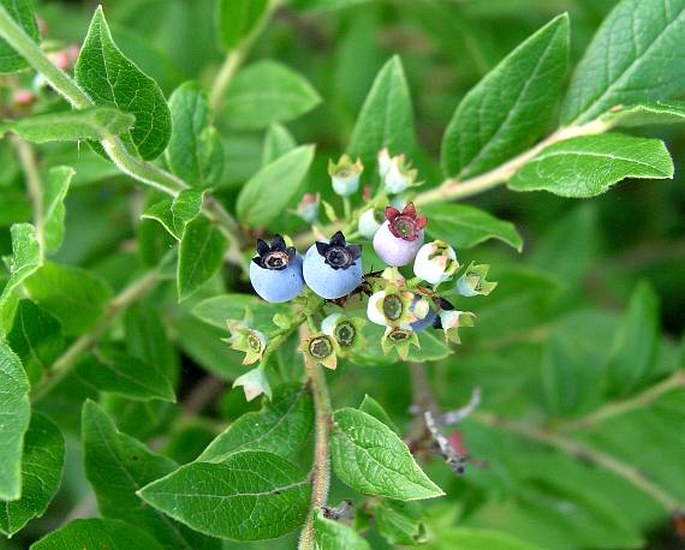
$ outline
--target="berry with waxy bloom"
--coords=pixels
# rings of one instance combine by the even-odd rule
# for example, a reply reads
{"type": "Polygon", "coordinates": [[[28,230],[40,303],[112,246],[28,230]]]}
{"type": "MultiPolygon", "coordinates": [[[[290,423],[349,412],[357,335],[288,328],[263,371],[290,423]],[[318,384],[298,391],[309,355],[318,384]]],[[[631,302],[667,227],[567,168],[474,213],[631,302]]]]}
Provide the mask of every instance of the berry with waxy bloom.
{"type": "Polygon", "coordinates": [[[451,278],[459,266],[454,249],[445,242],[441,240],[437,240],[424,244],[419,250],[414,261],[414,274],[421,279],[435,286],[451,278]]]}
{"type": "Polygon", "coordinates": [[[385,289],[377,292],[370,296],[367,305],[367,317],[376,324],[383,326],[399,326],[411,328],[413,323],[420,323],[430,312],[430,306],[427,300],[407,290],[399,288],[389,284],[385,289]]]}
{"type": "Polygon", "coordinates": [[[390,158],[388,148],[383,148],[378,155],[378,161],[379,173],[383,182],[384,190],[389,194],[397,194],[402,192],[412,186],[416,185],[417,170],[412,168],[410,162],[405,161],[405,155],[398,155],[390,158]]]}
{"type": "Polygon", "coordinates": [[[305,255],[303,266],[303,272],[304,280],[311,290],[321,297],[328,299],[336,299],[347,295],[357,288],[362,282],[361,246],[347,244],[343,233],[339,231],[327,242],[317,242],[311,246],[305,255]]]}
{"type": "Polygon", "coordinates": [[[242,387],[247,401],[251,401],[261,394],[265,394],[270,400],[272,397],[272,391],[267,378],[266,377],[263,366],[259,366],[238,377],[234,382],[232,387],[242,387]]]}
{"type": "Polygon", "coordinates": [[[322,333],[335,339],[338,344],[340,353],[345,354],[357,349],[363,348],[365,340],[362,334],[362,330],[365,323],[363,319],[356,317],[347,317],[341,313],[337,312],[329,315],[321,322],[321,329],[322,333]]]}
{"type": "Polygon", "coordinates": [[[459,344],[461,343],[458,331],[462,326],[470,327],[474,326],[475,316],[472,312],[460,311],[453,309],[443,309],[436,320],[434,326],[443,330],[446,343],[451,342],[459,344]]]}
{"type": "Polygon", "coordinates": [[[360,235],[368,239],[373,239],[376,232],[380,227],[380,224],[373,209],[368,209],[362,213],[358,221],[358,231],[360,235]]]}
{"type": "Polygon", "coordinates": [[[409,202],[401,212],[389,205],[385,212],[387,220],[383,223],[374,236],[373,243],[374,248],[379,257],[387,264],[391,266],[401,266],[409,264],[415,257],[424,240],[424,228],[427,223],[427,217],[418,215],[413,203],[409,202]]]}
{"type": "Polygon", "coordinates": [[[271,245],[260,239],[257,242],[257,255],[251,260],[249,272],[251,284],[259,296],[268,302],[275,303],[287,302],[299,295],[304,285],[304,281],[302,273],[302,259],[293,246],[288,248],[282,236],[276,235],[273,239],[271,245]]]}
{"type": "Polygon", "coordinates": [[[333,190],[337,194],[341,196],[349,196],[353,194],[358,190],[360,176],[363,171],[363,165],[358,157],[354,163],[348,155],[343,154],[337,164],[329,159],[328,172],[331,177],[333,190]]]}
{"type": "Polygon", "coordinates": [[[335,337],[322,333],[318,333],[310,336],[301,342],[297,349],[304,354],[305,365],[312,367],[319,364],[334,371],[337,367],[337,355],[340,349],[335,337]]]}
{"type": "Polygon", "coordinates": [[[246,312],[245,318],[241,321],[229,320],[225,321],[231,334],[229,338],[221,340],[228,342],[233,350],[244,352],[246,354],[243,361],[244,366],[245,365],[254,363],[262,359],[267,343],[267,338],[263,333],[251,327],[252,321],[252,316],[249,308],[246,312]]]}
{"type": "Polygon", "coordinates": [[[498,283],[487,281],[486,278],[490,266],[486,264],[476,265],[472,262],[467,268],[464,273],[457,281],[457,291],[461,296],[468,297],[472,297],[478,295],[489,295],[496,287],[498,283]]]}

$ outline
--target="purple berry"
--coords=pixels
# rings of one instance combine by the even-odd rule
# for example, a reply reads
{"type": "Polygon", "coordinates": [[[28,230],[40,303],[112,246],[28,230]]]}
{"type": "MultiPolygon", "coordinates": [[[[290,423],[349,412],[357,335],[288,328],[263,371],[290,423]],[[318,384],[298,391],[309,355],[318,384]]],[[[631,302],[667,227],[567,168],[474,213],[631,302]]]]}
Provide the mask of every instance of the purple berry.
{"type": "Polygon", "coordinates": [[[304,257],[303,270],[304,279],[309,288],[318,295],[326,299],[334,299],[343,297],[355,290],[362,283],[361,245],[347,245],[344,236],[339,230],[328,242],[317,242],[309,248],[304,257]]]}
{"type": "Polygon", "coordinates": [[[379,257],[387,264],[391,266],[401,266],[409,264],[415,257],[424,242],[424,234],[423,229],[427,222],[427,218],[418,215],[413,203],[408,203],[403,210],[399,211],[391,206],[386,207],[386,215],[387,221],[383,223],[374,236],[373,241],[374,248],[379,257]]]}
{"type": "Polygon", "coordinates": [[[271,246],[261,239],[257,240],[257,255],[251,259],[249,272],[251,284],[259,296],[268,302],[273,303],[287,302],[299,295],[304,285],[302,270],[303,259],[296,251],[294,247],[287,247],[285,241],[280,235],[276,235],[272,241],[271,246]]]}

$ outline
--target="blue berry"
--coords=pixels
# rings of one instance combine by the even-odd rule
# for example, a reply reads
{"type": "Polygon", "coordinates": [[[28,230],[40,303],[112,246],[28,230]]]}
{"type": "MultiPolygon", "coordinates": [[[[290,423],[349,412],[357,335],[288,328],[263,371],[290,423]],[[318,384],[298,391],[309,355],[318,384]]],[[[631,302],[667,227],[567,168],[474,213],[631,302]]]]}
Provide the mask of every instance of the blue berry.
{"type": "Polygon", "coordinates": [[[321,297],[328,299],[336,299],[347,295],[357,288],[362,281],[361,245],[348,245],[342,232],[337,232],[328,243],[322,242],[317,242],[309,248],[304,257],[303,270],[304,280],[311,290],[321,297]]]}
{"type": "Polygon", "coordinates": [[[280,235],[276,235],[270,245],[261,239],[257,240],[257,255],[251,260],[249,273],[251,284],[259,296],[268,302],[273,303],[287,302],[299,295],[304,285],[302,271],[303,259],[296,251],[294,247],[287,247],[285,241],[280,235]]]}

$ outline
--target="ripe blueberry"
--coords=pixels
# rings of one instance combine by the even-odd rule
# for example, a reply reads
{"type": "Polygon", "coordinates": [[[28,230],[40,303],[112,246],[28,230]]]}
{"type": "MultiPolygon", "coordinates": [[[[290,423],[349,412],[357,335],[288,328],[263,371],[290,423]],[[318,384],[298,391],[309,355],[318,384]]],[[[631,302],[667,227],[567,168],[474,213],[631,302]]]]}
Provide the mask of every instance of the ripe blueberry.
{"type": "Polygon", "coordinates": [[[276,235],[273,239],[271,245],[260,239],[257,242],[257,255],[252,258],[249,272],[251,284],[259,296],[268,302],[277,303],[290,301],[300,293],[304,285],[302,270],[302,258],[296,251],[294,247],[287,247],[283,237],[276,235]]]}
{"type": "Polygon", "coordinates": [[[304,257],[303,270],[304,279],[309,288],[318,295],[326,299],[335,299],[345,296],[357,288],[362,281],[361,245],[348,245],[342,232],[338,231],[328,242],[317,242],[309,248],[304,257]]]}

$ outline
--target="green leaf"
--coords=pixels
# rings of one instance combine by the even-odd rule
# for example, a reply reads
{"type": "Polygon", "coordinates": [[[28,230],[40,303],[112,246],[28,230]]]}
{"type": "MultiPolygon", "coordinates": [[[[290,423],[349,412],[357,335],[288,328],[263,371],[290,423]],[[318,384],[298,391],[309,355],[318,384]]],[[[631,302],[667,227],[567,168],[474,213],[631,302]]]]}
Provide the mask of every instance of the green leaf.
{"type": "Polygon", "coordinates": [[[608,386],[607,393],[612,397],[624,397],[637,389],[648,374],[655,360],[659,342],[660,327],[659,316],[659,299],[653,288],[647,282],[641,282],[634,290],[630,300],[629,306],[612,344],[610,356],[606,369],[608,386]]]}
{"type": "Polygon", "coordinates": [[[180,244],[177,268],[177,281],[179,302],[186,299],[218,272],[223,264],[224,253],[227,247],[227,242],[223,236],[206,217],[201,216],[186,225],[184,234],[180,244]]]}
{"type": "Polygon", "coordinates": [[[363,163],[368,166],[373,165],[381,148],[388,147],[391,155],[404,154],[410,155],[416,146],[411,99],[405,74],[400,58],[396,55],[386,62],[377,75],[358,116],[347,150],[353,157],[360,157],[363,163]]]}
{"type": "Polygon", "coordinates": [[[401,435],[399,430],[388,414],[376,400],[367,394],[365,394],[364,398],[359,408],[362,411],[374,417],[393,430],[396,434],[401,435]]]}
{"type": "Polygon", "coordinates": [[[273,316],[278,313],[289,314],[290,306],[283,304],[271,304],[250,294],[222,294],[200,301],[193,309],[193,314],[203,321],[223,330],[227,329],[226,320],[240,320],[244,318],[246,309],[249,309],[252,315],[252,327],[265,333],[274,329],[273,316]]]}
{"type": "Polygon", "coordinates": [[[133,399],[145,401],[152,399],[160,399],[168,401],[175,401],[175,396],[173,388],[168,378],[156,368],[112,346],[102,346],[92,353],[87,355],[77,364],[76,371],[79,377],[85,382],[100,391],[110,392],[133,399]]]}
{"type": "Polygon", "coordinates": [[[135,492],[144,486],[176,469],[177,465],[173,460],[153,453],[139,441],[118,431],[114,423],[96,403],[89,400],[83,405],[82,420],[82,439],[84,447],[84,461],[86,475],[95,492],[99,511],[104,517],[123,520],[144,530],[155,537],[164,547],[193,550],[197,548],[217,547],[218,543],[190,530],[157,511],[144,505],[135,492]]]}
{"type": "Polygon", "coordinates": [[[216,18],[220,43],[223,48],[228,50],[236,48],[244,39],[250,35],[262,18],[269,3],[269,0],[219,0],[217,4],[217,16],[216,18]]]}
{"type": "Polygon", "coordinates": [[[258,540],[279,537],[302,525],[308,511],[311,489],[308,479],[293,465],[279,456],[264,451],[243,451],[229,456],[223,463],[208,463],[196,462],[180,468],[173,473],[144,487],[138,494],[149,504],[198,531],[211,535],[236,540],[258,540]]]}
{"type": "Polygon", "coordinates": [[[579,198],[592,197],[607,191],[611,186],[626,178],[672,178],[674,169],[671,158],[663,142],[659,140],[633,137],[620,134],[607,134],[574,138],[557,143],[546,148],[521,168],[507,184],[510,188],[516,191],[545,190],[559,196],[579,198]]]}
{"type": "Polygon", "coordinates": [[[485,211],[475,207],[458,204],[434,204],[421,208],[421,213],[427,216],[429,220],[426,231],[431,238],[444,240],[457,249],[470,248],[492,238],[497,239],[511,246],[520,252],[523,245],[522,239],[513,224],[499,219],[485,211]]]}
{"type": "Polygon", "coordinates": [[[42,206],[43,212],[43,234],[46,252],[54,252],[59,249],[63,239],[64,233],[64,227],[65,211],[64,200],[75,172],[72,168],[64,166],[57,166],[49,169],[43,183],[44,186],[42,206]]]}
{"type": "Polygon", "coordinates": [[[64,338],[61,325],[55,317],[31,301],[24,299],[19,302],[15,313],[13,326],[7,337],[7,342],[20,359],[31,382],[34,383],[41,378],[64,349],[64,338]]]}
{"type": "Polygon", "coordinates": [[[144,531],[132,525],[119,520],[103,519],[82,519],[75,520],[56,531],[50,533],[35,543],[31,545],[30,550],[63,550],[67,549],[100,550],[163,550],[163,548],[157,541],[144,531]]]}
{"type": "Polygon", "coordinates": [[[262,167],[266,166],[294,149],[297,145],[296,141],[287,129],[280,124],[274,123],[269,128],[265,138],[261,163],[262,167]]]}
{"type": "Polygon", "coordinates": [[[0,503],[0,531],[10,536],[22,529],[31,519],[41,517],[59,488],[64,463],[65,447],[64,439],[58,427],[44,415],[34,412],[25,436],[22,464],[22,497],[18,500],[0,503]]]}
{"type": "Polygon", "coordinates": [[[623,0],[606,17],[586,51],[573,76],[567,96],[563,105],[561,117],[564,124],[579,124],[593,120],[616,105],[640,103],[651,100],[667,99],[685,91],[685,75],[681,69],[684,59],[680,45],[685,34],[685,2],[681,0],[665,0],[659,3],[641,0],[623,0]]]}
{"type": "Polygon", "coordinates": [[[202,209],[204,191],[193,189],[187,189],[180,192],[173,200],[169,199],[164,199],[152,205],[145,210],[141,216],[144,219],[153,219],[159,222],[167,231],[172,236],[180,242],[183,238],[187,225],[198,217],[202,209]]]}
{"type": "Polygon", "coordinates": [[[422,516],[420,507],[415,503],[382,499],[372,508],[378,530],[392,545],[419,545],[428,541],[429,537],[422,516]]]}
{"type": "Polygon", "coordinates": [[[630,127],[659,124],[668,124],[681,123],[685,122],[685,101],[660,101],[631,105],[622,106],[612,109],[606,114],[601,117],[601,121],[610,128],[622,126],[623,127],[630,127]]]}
{"type": "Polygon", "coordinates": [[[10,276],[0,294],[0,325],[3,330],[11,323],[11,312],[8,311],[10,298],[17,287],[41,267],[43,260],[39,243],[37,239],[35,227],[28,223],[13,224],[10,229],[13,253],[9,264],[10,276]]]}
{"type": "Polygon", "coordinates": [[[76,81],[97,105],[109,106],[114,105],[123,111],[134,115],[136,121],[130,135],[139,155],[146,160],[154,159],[164,151],[171,133],[171,117],[163,93],[153,79],[146,75],[132,62],[124,56],[113,41],[101,7],[97,7],[74,69],[76,81]]]}
{"type": "Polygon", "coordinates": [[[334,424],[331,434],[331,455],[333,467],[336,474],[342,481],[354,489],[364,494],[382,496],[399,500],[412,500],[436,497],[444,494],[442,490],[429,479],[416,463],[403,442],[393,431],[380,421],[370,415],[352,408],[343,408],[334,413],[334,424]]]}
{"type": "Polygon", "coordinates": [[[212,113],[208,95],[199,83],[193,82],[185,82],[170,95],[169,104],[172,120],[172,132],[165,154],[167,165],[174,174],[195,187],[206,188],[218,184],[224,168],[224,154],[223,145],[217,131],[212,125],[212,113]]]}
{"type": "Polygon", "coordinates": [[[268,451],[286,457],[294,456],[309,439],[313,428],[314,416],[312,397],[307,388],[298,384],[284,384],[276,388],[272,401],[266,402],[262,410],[245,414],[229,425],[227,429],[209,444],[197,460],[201,462],[222,462],[230,455],[243,450],[251,450],[268,451]]]}
{"type": "Polygon", "coordinates": [[[0,465],[0,500],[16,500],[20,498],[22,489],[21,464],[25,432],[28,428],[30,419],[30,405],[28,396],[29,388],[29,382],[18,356],[0,339],[0,419],[0,465]]]}
{"type": "Polygon", "coordinates": [[[459,550],[542,550],[537,546],[506,533],[493,530],[479,529],[467,527],[458,527],[440,532],[440,544],[439,548],[459,548],[459,550]]]}
{"type": "Polygon", "coordinates": [[[51,262],[47,262],[24,283],[31,298],[61,321],[65,334],[70,335],[77,335],[93,328],[102,317],[106,306],[111,298],[112,294],[111,288],[103,280],[84,270],[76,267],[58,265],[51,262]]]}
{"type": "MultiPolygon", "coordinates": [[[[34,12],[33,0],[0,0],[0,4],[4,7],[12,18],[18,23],[34,42],[40,43],[40,35],[34,12]]],[[[26,60],[18,53],[4,40],[0,37],[0,73],[7,73],[16,72],[29,66],[26,60]]]]}
{"type": "Polygon", "coordinates": [[[321,100],[317,92],[305,78],[282,64],[270,60],[266,60],[252,64],[239,72],[227,90],[222,117],[232,128],[249,129],[265,128],[275,122],[284,122],[295,119],[311,110],[319,104],[321,100]]]}
{"type": "Polygon", "coordinates": [[[282,216],[285,209],[291,204],[293,199],[297,194],[313,160],[314,154],[314,146],[309,145],[296,148],[261,169],[245,184],[238,197],[236,205],[237,214],[241,222],[250,227],[266,226],[272,221],[282,216]]]}
{"type": "Polygon", "coordinates": [[[366,540],[359,535],[355,529],[340,522],[327,519],[323,516],[319,508],[314,515],[314,536],[317,550],[369,550],[371,548],[366,540]]]}
{"type": "Polygon", "coordinates": [[[464,179],[475,176],[499,165],[516,154],[529,148],[545,131],[566,73],[569,41],[569,21],[567,13],[555,18],[521,44],[481,80],[463,99],[454,113],[443,137],[441,152],[443,170],[448,175],[464,179]]]}
{"type": "Polygon", "coordinates": [[[110,107],[96,107],[92,109],[35,115],[21,119],[6,126],[5,131],[11,131],[19,136],[24,140],[33,143],[44,143],[54,141],[74,141],[90,139],[99,140],[119,135],[128,131],[136,121],[135,116],[110,107]]]}
{"type": "Polygon", "coordinates": [[[566,416],[574,412],[581,402],[581,382],[579,378],[581,365],[577,363],[585,359],[572,344],[557,336],[552,336],[545,345],[542,367],[542,385],[547,409],[552,415],[561,416],[566,416]]]}

